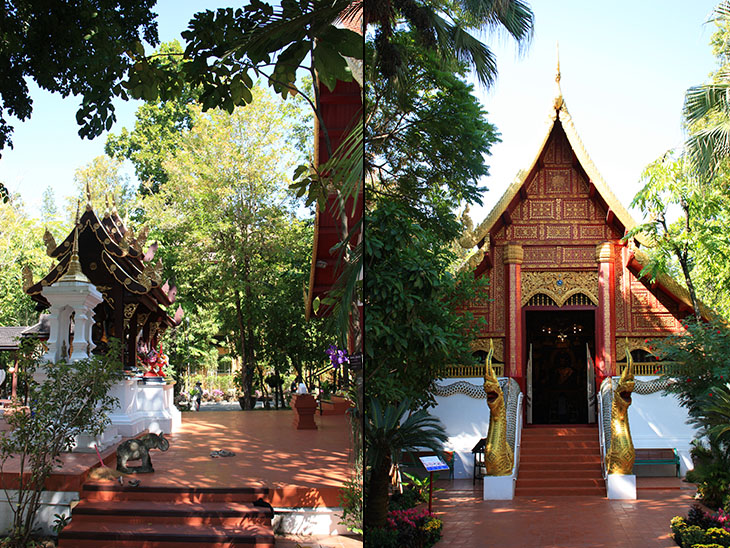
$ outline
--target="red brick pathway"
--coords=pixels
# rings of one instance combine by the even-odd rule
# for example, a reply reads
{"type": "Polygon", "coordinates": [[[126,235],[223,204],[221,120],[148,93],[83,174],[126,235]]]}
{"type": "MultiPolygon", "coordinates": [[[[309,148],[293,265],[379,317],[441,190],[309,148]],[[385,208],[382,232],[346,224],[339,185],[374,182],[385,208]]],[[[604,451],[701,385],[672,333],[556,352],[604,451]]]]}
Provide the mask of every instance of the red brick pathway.
{"type": "Polygon", "coordinates": [[[443,483],[448,489],[434,493],[434,512],[444,520],[443,536],[436,548],[475,548],[479,547],[520,548],[568,548],[591,547],[632,548],[671,548],[677,546],[670,538],[669,522],[674,515],[687,515],[695,490],[686,486],[681,489],[639,489],[637,501],[612,501],[602,497],[517,497],[511,501],[481,501],[481,482],[473,490],[470,479],[443,483]]]}

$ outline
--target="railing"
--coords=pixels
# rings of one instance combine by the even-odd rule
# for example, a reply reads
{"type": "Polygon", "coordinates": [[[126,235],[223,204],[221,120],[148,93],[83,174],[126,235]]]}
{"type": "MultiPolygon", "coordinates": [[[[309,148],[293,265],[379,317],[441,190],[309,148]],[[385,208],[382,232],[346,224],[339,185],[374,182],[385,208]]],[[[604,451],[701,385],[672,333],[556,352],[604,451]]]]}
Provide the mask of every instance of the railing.
{"type": "Polygon", "coordinates": [[[601,461],[602,476],[605,480],[607,478],[607,474],[605,462],[605,458],[607,449],[605,442],[605,433],[603,413],[603,403],[604,385],[610,382],[612,387],[612,377],[607,377],[603,382],[597,394],[597,412],[598,414],[597,418],[599,434],[599,438],[601,461]]]}
{"type": "MultiPolygon", "coordinates": [[[[665,373],[674,373],[682,364],[675,362],[634,362],[634,374],[638,376],[649,376],[660,375],[665,373]]],[[[623,372],[627,365],[625,361],[621,363],[617,363],[617,370],[616,375],[620,376],[623,372]]]]}
{"type": "MultiPolygon", "coordinates": [[[[483,378],[485,373],[485,365],[452,365],[446,367],[443,378],[483,378]]],[[[492,364],[492,367],[496,376],[499,377],[503,376],[504,366],[503,364],[492,364]]]]}
{"type": "Polygon", "coordinates": [[[514,461],[511,476],[516,483],[519,466],[521,442],[522,422],[523,395],[521,391],[518,395],[518,403],[516,412],[517,414],[515,424],[514,451],[514,461]]]}

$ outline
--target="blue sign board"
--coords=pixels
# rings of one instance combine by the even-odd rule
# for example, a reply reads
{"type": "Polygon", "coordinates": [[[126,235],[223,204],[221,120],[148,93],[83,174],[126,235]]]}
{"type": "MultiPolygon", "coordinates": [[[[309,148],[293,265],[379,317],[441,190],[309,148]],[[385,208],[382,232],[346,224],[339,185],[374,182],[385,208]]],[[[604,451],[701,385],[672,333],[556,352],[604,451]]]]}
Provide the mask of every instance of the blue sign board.
{"type": "Polygon", "coordinates": [[[449,466],[440,458],[437,456],[424,456],[419,458],[426,470],[426,471],[431,472],[445,470],[449,470],[449,466]]]}

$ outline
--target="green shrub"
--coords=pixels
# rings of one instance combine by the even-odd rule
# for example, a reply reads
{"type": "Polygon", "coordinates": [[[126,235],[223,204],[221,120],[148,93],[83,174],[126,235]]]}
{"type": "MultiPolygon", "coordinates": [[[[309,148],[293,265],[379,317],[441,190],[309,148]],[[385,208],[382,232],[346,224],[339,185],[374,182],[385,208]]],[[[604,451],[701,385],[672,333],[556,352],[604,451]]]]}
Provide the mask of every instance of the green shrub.
{"type": "Polygon", "coordinates": [[[417,506],[421,502],[421,498],[417,490],[410,488],[404,488],[402,493],[395,492],[390,498],[389,503],[389,510],[403,510],[417,506]]]}
{"type": "Polygon", "coordinates": [[[403,548],[399,541],[398,531],[388,528],[369,528],[364,536],[364,548],[403,548]]]}
{"type": "Polygon", "coordinates": [[[693,548],[724,548],[725,545],[715,544],[696,544],[691,547],[693,548]]]}
{"type": "Polygon", "coordinates": [[[724,529],[716,527],[706,529],[705,537],[703,542],[708,543],[718,544],[724,548],[730,547],[730,533],[724,529]]]}

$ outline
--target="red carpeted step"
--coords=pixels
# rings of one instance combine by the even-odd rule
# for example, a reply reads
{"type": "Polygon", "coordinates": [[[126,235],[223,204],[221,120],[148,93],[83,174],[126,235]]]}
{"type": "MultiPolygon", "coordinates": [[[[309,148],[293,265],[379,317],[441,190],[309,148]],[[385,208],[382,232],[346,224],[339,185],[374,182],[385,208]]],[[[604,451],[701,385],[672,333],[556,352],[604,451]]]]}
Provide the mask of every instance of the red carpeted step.
{"type": "Polygon", "coordinates": [[[606,492],[605,488],[586,487],[581,488],[579,487],[567,488],[563,487],[553,488],[526,488],[516,487],[515,492],[515,496],[534,497],[559,496],[599,496],[604,497],[606,496],[606,492]]]}
{"type": "Polygon", "coordinates": [[[171,523],[202,526],[214,525],[231,526],[241,526],[247,524],[271,525],[273,514],[272,510],[247,503],[214,502],[198,503],[184,502],[180,503],[156,501],[94,501],[82,500],[73,510],[73,523],[106,521],[107,522],[148,524],[171,523]]]}
{"type": "Polygon", "coordinates": [[[601,475],[601,467],[600,458],[596,458],[593,462],[551,462],[547,467],[545,462],[535,462],[531,461],[527,462],[523,459],[521,459],[519,470],[521,475],[523,471],[534,470],[553,470],[557,472],[569,470],[593,470],[597,474],[601,475]]]}
{"type": "Polygon", "coordinates": [[[543,425],[526,427],[522,431],[519,472],[515,492],[515,496],[606,496],[605,485],[601,472],[600,446],[598,440],[598,431],[595,425],[576,425],[566,426],[543,425]]]}
{"type": "Polygon", "coordinates": [[[249,546],[263,548],[275,548],[275,536],[270,527],[253,524],[242,527],[209,526],[205,527],[174,524],[135,524],[112,523],[101,521],[95,523],[87,522],[77,523],[73,521],[59,533],[59,548],[84,548],[88,546],[100,547],[133,546],[148,548],[182,546],[203,548],[229,546],[249,546]]]}
{"type": "Polygon", "coordinates": [[[531,468],[525,469],[520,466],[519,475],[521,479],[539,479],[562,478],[592,478],[601,477],[601,471],[600,467],[595,467],[584,469],[572,469],[562,470],[539,468],[531,468]]]}

